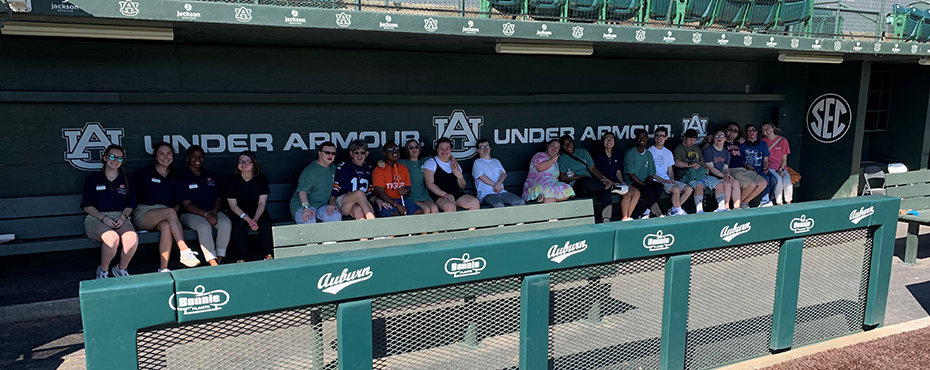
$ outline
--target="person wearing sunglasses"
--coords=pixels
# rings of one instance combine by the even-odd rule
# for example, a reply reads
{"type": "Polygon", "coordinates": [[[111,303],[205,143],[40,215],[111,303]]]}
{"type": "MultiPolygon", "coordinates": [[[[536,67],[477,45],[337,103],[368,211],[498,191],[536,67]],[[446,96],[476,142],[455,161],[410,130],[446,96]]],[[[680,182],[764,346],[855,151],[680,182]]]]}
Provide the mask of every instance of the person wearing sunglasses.
{"type": "Polygon", "coordinates": [[[267,176],[260,171],[260,163],[255,153],[251,151],[244,151],[238,155],[236,172],[229,176],[226,182],[225,193],[231,214],[230,218],[232,222],[230,242],[237,248],[237,262],[244,262],[247,257],[248,247],[247,238],[249,230],[258,232],[261,246],[266,260],[272,259],[273,250],[272,223],[270,216],[265,208],[270,191],[269,180],[267,176]]]}
{"type": "Polygon", "coordinates": [[[452,155],[452,140],[444,137],[437,140],[436,145],[437,155],[423,165],[424,178],[427,187],[434,196],[437,206],[444,212],[455,212],[458,206],[468,210],[481,208],[477,198],[462,191],[466,183],[463,175],[461,166],[452,155]]]}
{"type": "Polygon", "coordinates": [[[159,250],[160,257],[158,272],[168,272],[168,264],[171,253],[172,243],[176,242],[180,251],[180,262],[188,267],[195,267],[201,263],[195,254],[187,245],[183,237],[183,230],[177,212],[180,208],[180,204],[176,202],[175,189],[175,181],[177,174],[173,166],[174,152],[172,146],[166,142],[160,142],[154,146],[154,164],[143,167],[134,172],[133,178],[137,186],[138,205],[132,213],[133,224],[137,230],[153,231],[157,229],[160,233],[159,250]]]}
{"type": "Polygon", "coordinates": [[[196,231],[203,255],[210,265],[218,265],[226,255],[231,233],[231,220],[225,213],[220,211],[221,201],[224,196],[221,190],[221,182],[216,173],[203,167],[205,161],[204,150],[200,145],[191,145],[187,150],[187,168],[181,171],[176,181],[176,199],[186,211],[180,217],[181,224],[196,231]],[[217,230],[214,238],[213,229],[217,230]]]}
{"type": "Polygon", "coordinates": [[[103,167],[101,171],[91,174],[84,183],[82,199],[80,205],[87,214],[84,221],[85,232],[90,239],[102,243],[100,264],[96,270],[96,279],[108,278],[110,272],[116,277],[129,276],[127,268],[138,246],[138,237],[130,221],[130,214],[137,205],[136,193],[134,184],[124,171],[125,150],[121,146],[113,144],[107,147],[102,156],[103,167]],[[109,269],[111,261],[119,252],[120,256],[118,264],[109,269]]]}
{"type": "Polygon", "coordinates": [[[729,122],[726,127],[726,141],[724,145],[726,149],[731,154],[730,165],[730,174],[739,182],[741,195],[740,204],[741,208],[748,208],[749,202],[765,189],[766,180],[763,176],[755,172],[752,168],[747,166],[745,162],[745,156],[746,152],[742,149],[742,143],[740,141],[740,130],[739,125],[735,122],[729,122]]]}
{"type": "Polygon", "coordinates": [[[422,214],[423,212],[415,202],[405,198],[410,193],[410,177],[407,168],[403,165],[398,163],[401,148],[392,140],[387,140],[384,145],[383,153],[385,158],[382,165],[373,170],[373,189],[378,207],[378,216],[385,217],[403,215],[422,214]]]}
{"type": "Polygon", "coordinates": [[[410,177],[410,193],[406,199],[411,199],[422,210],[424,214],[438,213],[439,209],[435,202],[430,198],[429,191],[426,186],[422,167],[431,157],[421,156],[421,144],[416,140],[408,140],[405,145],[404,150],[406,158],[402,158],[398,160],[399,164],[403,165],[408,169],[410,177]]]}
{"type": "Polygon", "coordinates": [[[334,143],[328,141],[320,144],[317,159],[309,164],[300,174],[297,187],[290,201],[290,208],[296,223],[301,224],[320,222],[332,222],[342,220],[342,215],[337,209],[336,199],[333,195],[334,189],[336,168],[333,164],[336,156],[336,147],[334,143]]]}
{"type": "Polygon", "coordinates": [[[348,147],[351,161],[340,163],[336,168],[333,196],[336,196],[336,205],[342,215],[350,216],[357,220],[376,218],[371,204],[373,200],[371,185],[373,167],[365,161],[369,153],[367,141],[359,140],[353,140],[348,147]]]}
{"type": "Polygon", "coordinates": [[[769,183],[765,176],[768,173],[770,152],[767,145],[759,140],[759,132],[755,125],[747,123],[744,127],[746,141],[740,145],[740,150],[743,154],[744,167],[747,171],[757,176],[757,187],[754,192],[743,197],[748,209],[748,202],[761,194],[763,198],[760,204],[768,206],[770,202],[768,187],[769,183]]]}
{"type": "Polygon", "coordinates": [[[524,200],[519,196],[505,190],[503,184],[507,174],[500,161],[491,157],[491,148],[489,140],[482,138],[477,141],[476,147],[479,157],[473,162],[472,173],[475,183],[479,201],[482,205],[500,208],[507,206],[516,206],[525,205],[524,200]]]}

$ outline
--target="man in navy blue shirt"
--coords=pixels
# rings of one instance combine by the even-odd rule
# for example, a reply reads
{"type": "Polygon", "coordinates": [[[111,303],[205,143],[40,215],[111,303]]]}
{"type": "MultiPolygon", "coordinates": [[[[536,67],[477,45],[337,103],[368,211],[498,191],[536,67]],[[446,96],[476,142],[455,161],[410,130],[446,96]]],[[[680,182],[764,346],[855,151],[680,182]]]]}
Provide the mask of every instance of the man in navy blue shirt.
{"type": "Polygon", "coordinates": [[[350,153],[351,161],[340,163],[337,167],[335,177],[335,184],[333,192],[338,208],[343,215],[350,215],[357,220],[375,218],[369,197],[372,197],[372,167],[365,161],[368,154],[368,147],[366,142],[362,140],[354,140],[349,145],[348,149],[350,153]]]}

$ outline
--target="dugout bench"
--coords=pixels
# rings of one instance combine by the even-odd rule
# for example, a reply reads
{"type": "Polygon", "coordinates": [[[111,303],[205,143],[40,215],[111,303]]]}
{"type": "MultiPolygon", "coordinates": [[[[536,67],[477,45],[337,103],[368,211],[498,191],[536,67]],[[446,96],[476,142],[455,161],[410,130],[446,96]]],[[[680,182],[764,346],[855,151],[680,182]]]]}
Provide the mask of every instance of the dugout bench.
{"type": "Polygon", "coordinates": [[[901,198],[898,220],[908,224],[904,262],[912,265],[916,263],[919,229],[920,225],[930,225],[930,170],[916,170],[902,173],[889,173],[885,175],[885,187],[887,195],[901,198]],[[917,215],[907,214],[908,209],[916,211],[917,215]]]}

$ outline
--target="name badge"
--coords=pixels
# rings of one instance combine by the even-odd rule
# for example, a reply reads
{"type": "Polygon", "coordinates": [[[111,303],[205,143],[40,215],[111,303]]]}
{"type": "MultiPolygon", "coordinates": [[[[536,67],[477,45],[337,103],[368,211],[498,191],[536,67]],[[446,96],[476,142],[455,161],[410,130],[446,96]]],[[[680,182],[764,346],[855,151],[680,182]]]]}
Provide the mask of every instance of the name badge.
{"type": "Polygon", "coordinates": [[[189,189],[197,189],[198,187],[199,186],[195,183],[193,184],[189,184],[189,189]]]}
{"type": "Polygon", "coordinates": [[[106,190],[106,185],[97,185],[96,188],[97,192],[98,191],[106,190]]]}
{"type": "Polygon", "coordinates": [[[154,178],[154,177],[150,180],[154,183],[161,183],[161,180],[157,178],[154,178]]]}

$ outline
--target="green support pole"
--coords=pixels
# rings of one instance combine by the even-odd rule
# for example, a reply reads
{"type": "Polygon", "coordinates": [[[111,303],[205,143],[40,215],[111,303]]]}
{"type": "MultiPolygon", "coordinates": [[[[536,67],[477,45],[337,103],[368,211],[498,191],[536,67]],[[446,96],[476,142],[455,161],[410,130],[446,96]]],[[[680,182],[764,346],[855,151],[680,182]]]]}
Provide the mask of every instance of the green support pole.
{"type": "Polygon", "coordinates": [[[873,243],[866,297],[865,311],[863,325],[867,327],[882,326],[884,319],[888,294],[893,256],[897,221],[897,212],[900,200],[888,203],[882,209],[876,203],[875,210],[875,216],[881,216],[880,226],[873,232],[873,243]]]}
{"type": "Polygon", "coordinates": [[[785,240],[779,251],[779,259],[776,279],[775,298],[770,339],[770,350],[774,352],[787,349],[792,346],[796,319],[803,246],[803,238],[785,240]]]}
{"type": "Polygon", "coordinates": [[[916,265],[916,258],[918,247],[918,242],[919,228],[920,224],[916,222],[908,222],[907,230],[906,245],[904,262],[911,265],[916,265]]]}
{"type": "Polygon", "coordinates": [[[691,266],[691,255],[670,256],[666,262],[661,337],[660,360],[660,370],[675,370],[684,369],[685,361],[685,348],[687,332],[689,297],[691,266]]]}
{"type": "Polygon", "coordinates": [[[479,17],[484,18],[489,18],[490,16],[490,4],[488,0],[481,0],[480,2],[479,9],[480,13],[479,17]]]}
{"type": "Polygon", "coordinates": [[[323,369],[324,365],[324,349],[322,329],[322,321],[319,308],[310,310],[311,328],[310,338],[312,365],[314,369],[323,369]]]}
{"type": "Polygon", "coordinates": [[[561,15],[560,22],[568,22],[567,18],[568,16],[569,4],[569,0],[564,0],[564,4],[561,11],[561,15]]]}
{"type": "Polygon", "coordinates": [[[548,369],[548,341],[550,279],[548,274],[525,276],[521,284],[520,311],[520,337],[519,368],[525,370],[548,369]]]}
{"type": "Polygon", "coordinates": [[[337,332],[338,344],[337,353],[339,370],[371,370],[373,366],[371,299],[341,303],[337,306],[337,332]]]}

